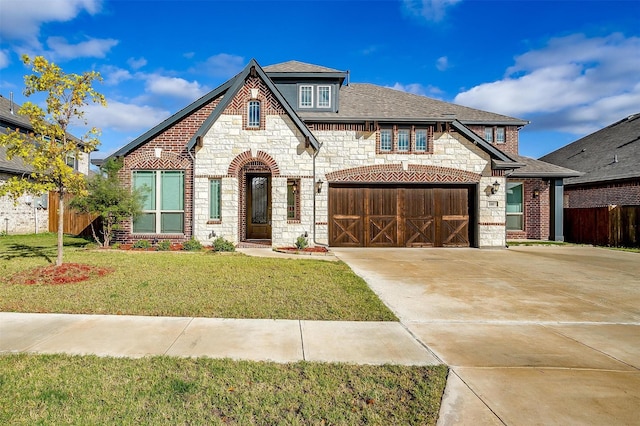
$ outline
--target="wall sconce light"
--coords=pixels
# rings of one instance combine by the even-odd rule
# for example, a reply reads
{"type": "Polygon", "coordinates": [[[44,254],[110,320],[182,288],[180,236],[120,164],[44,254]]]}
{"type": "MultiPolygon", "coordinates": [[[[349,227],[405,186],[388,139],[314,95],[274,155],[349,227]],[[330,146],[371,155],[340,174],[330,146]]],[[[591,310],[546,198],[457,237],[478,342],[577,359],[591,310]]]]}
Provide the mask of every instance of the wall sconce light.
{"type": "Polygon", "coordinates": [[[500,183],[496,180],[493,184],[491,188],[491,194],[496,194],[498,191],[500,187],[500,183]]]}
{"type": "Polygon", "coordinates": [[[315,187],[316,191],[318,194],[321,193],[322,188],[323,184],[323,181],[321,179],[317,179],[319,180],[315,183],[315,187]]]}
{"type": "Polygon", "coordinates": [[[540,193],[539,189],[534,189],[532,195],[533,198],[538,198],[540,194],[540,193]]]}
{"type": "Polygon", "coordinates": [[[294,181],[291,186],[292,186],[292,189],[293,193],[297,193],[298,191],[298,185],[296,181],[294,181]]]}

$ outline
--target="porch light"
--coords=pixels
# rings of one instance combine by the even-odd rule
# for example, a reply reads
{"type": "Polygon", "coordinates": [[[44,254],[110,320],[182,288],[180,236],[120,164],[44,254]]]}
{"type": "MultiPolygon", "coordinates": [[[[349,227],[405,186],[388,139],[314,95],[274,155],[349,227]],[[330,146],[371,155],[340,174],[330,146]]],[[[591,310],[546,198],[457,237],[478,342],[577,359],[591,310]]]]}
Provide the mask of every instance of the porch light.
{"type": "Polygon", "coordinates": [[[532,194],[533,198],[538,198],[540,194],[540,193],[539,189],[534,189],[532,194]]]}
{"type": "Polygon", "coordinates": [[[317,179],[319,180],[315,183],[315,187],[316,191],[318,194],[321,193],[322,188],[323,184],[323,181],[321,179],[317,179]]]}
{"type": "Polygon", "coordinates": [[[296,181],[295,180],[292,184],[292,189],[293,193],[297,193],[298,191],[298,185],[296,181]]]}
{"type": "Polygon", "coordinates": [[[500,187],[500,183],[496,180],[493,184],[491,188],[491,192],[492,194],[496,194],[498,191],[500,187]]]}

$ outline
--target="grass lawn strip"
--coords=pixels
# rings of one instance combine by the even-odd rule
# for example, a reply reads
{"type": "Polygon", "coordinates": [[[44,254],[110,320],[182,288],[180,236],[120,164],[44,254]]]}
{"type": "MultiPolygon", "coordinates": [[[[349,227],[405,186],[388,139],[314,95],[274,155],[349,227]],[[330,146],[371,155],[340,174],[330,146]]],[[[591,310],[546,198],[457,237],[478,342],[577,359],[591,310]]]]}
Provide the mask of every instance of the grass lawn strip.
{"type": "Polygon", "coordinates": [[[342,262],[322,262],[312,258],[294,259],[259,258],[236,254],[219,254],[207,252],[139,252],[108,250],[84,250],[86,240],[65,237],[65,262],[90,265],[114,271],[103,276],[93,276],[87,281],[62,285],[18,285],[10,283],[10,276],[33,268],[48,266],[55,257],[55,234],[41,234],[26,236],[5,236],[0,238],[0,311],[29,312],[205,317],[364,321],[397,321],[396,317],[375,295],[361,278],[342,262]]]}
{"type": "Polygon", "coordinates": [[[178,424],[247,425],[270,424],[305,425],[313,424],[352,425],[360,424],[379,425],[435,425],[446,381],[447,367],[365,366],[301,362],[293,364],[159,357],[138,359],[100,358],[93,356],[33,355],[0,355],[0,424],[24,425],[39,424],[178,424]]]}

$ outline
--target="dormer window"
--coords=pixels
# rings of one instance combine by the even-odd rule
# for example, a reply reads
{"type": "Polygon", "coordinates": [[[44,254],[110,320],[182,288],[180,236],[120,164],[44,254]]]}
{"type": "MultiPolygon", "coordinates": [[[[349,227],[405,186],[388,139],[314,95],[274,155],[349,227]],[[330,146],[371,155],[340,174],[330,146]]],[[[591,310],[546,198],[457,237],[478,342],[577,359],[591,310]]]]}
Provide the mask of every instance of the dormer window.
{"type": "Polygon", "coordinates": [[[318,86],[317,90],[318,94],[317,96],[318,108],[330,108],[331,104],[331,86],[318,86]]]}
{"type": "Polygon", "coordinates": [[[309,85],[304,85],[299,87],[299,108],[313,108],[313,86],[309,85]]]}

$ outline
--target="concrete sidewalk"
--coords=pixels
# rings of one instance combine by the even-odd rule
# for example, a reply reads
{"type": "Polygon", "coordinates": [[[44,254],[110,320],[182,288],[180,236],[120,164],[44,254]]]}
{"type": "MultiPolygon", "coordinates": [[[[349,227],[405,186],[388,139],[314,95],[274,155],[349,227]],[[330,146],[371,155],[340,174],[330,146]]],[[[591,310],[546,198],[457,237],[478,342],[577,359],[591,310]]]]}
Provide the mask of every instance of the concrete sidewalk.
{"type": "Polygon", "coordinates": [[[422,345],[399,322],[352,322],[285,320],[194,318],[175,317],[0,313],[0,353],[34,353],[43,354],[62,353],[78,355],[94,354],[100,356],[127,357],[133,358],[156,355],[225,358],[286,363],[299,361],[338,362],[365,364],[432,365],[441,363],[432,352],[422,345]]]}

